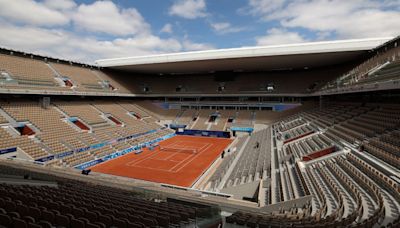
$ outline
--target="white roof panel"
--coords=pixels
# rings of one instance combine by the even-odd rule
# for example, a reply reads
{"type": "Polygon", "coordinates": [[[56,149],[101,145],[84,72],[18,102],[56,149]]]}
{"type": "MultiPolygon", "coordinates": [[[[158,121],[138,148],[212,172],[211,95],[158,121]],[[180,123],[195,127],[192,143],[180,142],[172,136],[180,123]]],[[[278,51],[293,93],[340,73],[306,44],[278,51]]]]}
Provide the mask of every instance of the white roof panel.
{"type": "MultiPolygon", "coordinates": [[[[300,55],[311,56],[317,54],[335,53],[335,58],[341,57],[338,53],[360,52],[364,53],[390,40],[391,37],[384,38],[374,38],[316,42],[294,44],[237,48],[187,52],[141,56],[97,60],[96,62],[99,66],[117,69],[157,73],[158,72],[162,73],[163,69],[167,72],[175,72],[171,67],[165,68],[165,64],[169,64],[173,63],[174,67],[179,71],[179,63],[183,63],[214,60],[213,69],[206,70],[220,70],[214,65],[219,63],[223,64],[223,60],[254,58],[261,58],[270,57],[267,59],[271,60],[271,57],[278,56],[300,55]]],[[[325,60],[329,61],[329,57],[325,60]]]]}

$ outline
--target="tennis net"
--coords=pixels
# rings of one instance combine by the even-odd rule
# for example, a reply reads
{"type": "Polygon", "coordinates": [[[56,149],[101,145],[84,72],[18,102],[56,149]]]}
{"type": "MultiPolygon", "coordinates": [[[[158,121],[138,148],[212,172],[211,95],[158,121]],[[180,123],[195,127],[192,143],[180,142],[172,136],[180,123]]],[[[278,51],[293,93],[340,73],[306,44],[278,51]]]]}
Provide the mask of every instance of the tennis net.
{"type": "Polygon", "coordinates": [[[161,147],[160,145],[160,150],[163,151],[173,152],[186,153],[197,154],[197,150],[196,149],[184,148],[168,147],[161,147]]]}

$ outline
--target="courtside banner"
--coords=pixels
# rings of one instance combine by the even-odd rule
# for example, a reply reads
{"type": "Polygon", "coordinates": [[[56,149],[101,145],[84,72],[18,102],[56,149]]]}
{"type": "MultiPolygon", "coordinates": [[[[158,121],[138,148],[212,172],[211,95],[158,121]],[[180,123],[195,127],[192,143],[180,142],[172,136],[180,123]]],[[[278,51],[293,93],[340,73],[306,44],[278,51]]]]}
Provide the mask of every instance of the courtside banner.
{"type": "Polygon", "coordinates": [[[52,160],[56,157],[53,155],[46,157],[35,160],[37,162],[45,162],[51,160],[52,160]]]}
{"type": "Polygon", "coordinates": [[[0,155],[10,153],[18,151],[17,150],[17,148],[15,147],[13,148],[9,148],[0,150],[0,155]]]}
{"type": "Polygon", "coordinates": [[[78,169],[82,170],[87,168],[98,164],[118,157],[129,153],[138,151],[142,148],[163,140],[173,137],[177,134],[173,133],[167,135],[145,143],[139,144],[135,146],[130,147],[121,151],[118,151],[98,159],[94,160],[75,166],[76,169],[78,169]]]}
{"type": "Polygon", "coordinates": [[[80,148],[75,150],[76,153],[83,152],[91,149],[91,147],[83,147],[85,148],[80,148]]]}
{"type": "Polygon", "coordinates": [[[110,143],[98,143],[100,144],[95,144],[90,146],[90,149],[94,149],[101,148],[109,144],[110,143]]]}
{"type": "Polygon", "coordinates": [[[95,165],[100,163],[103,162],[103,159],[96,159],[98,160],[93,160],[88,162],[75,167],[76,168],[82,170],[95,165]]]}
{"type": "Polygon", "coordinates": [[[201,130],[189,129],[185,129],[182,131],[176,131],[175,133],[178,135],[190,135],[194,136],[213,137],[217,137],[226,138],[230,138],[230,132],[224,131],[217,131],[201,130]]]}
{"type": "Polygon", "coordinates": [[[55,158],[60,158],[68,156],[74,153],[72,152],[74,151],[67,151],[69,152],[65,152],[58,154],[55,155],[55,158]]]}
{"type": "Polygon", "coordinates": [[[230,130],[235,131],[244,132],[248,132],[250,133],[254,131],[254,129],[249,127],[231,127],[230,130]]]}

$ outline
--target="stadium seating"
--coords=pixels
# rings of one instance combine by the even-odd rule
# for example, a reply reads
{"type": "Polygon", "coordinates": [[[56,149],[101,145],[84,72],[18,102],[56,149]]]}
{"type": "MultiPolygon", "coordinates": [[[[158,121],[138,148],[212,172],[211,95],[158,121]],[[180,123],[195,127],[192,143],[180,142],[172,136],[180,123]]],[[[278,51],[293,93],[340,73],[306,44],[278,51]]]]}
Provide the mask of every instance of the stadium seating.
{"type": "Polygon", "coordinates": [[[271,147],[269,139],[271,133],[269,128],[254,133],[244,149],[245,152],[241,154],[237,164],[235,165],[234,170],[230,175],[229,179],[226,183],[226,186],[233,186],[242,184],[265,178],[268,176],[269,165],[271,161],[271,147]]]}
{"type": "Polygon", "coordinates": [[[368,59],[352,69],[348,72],[333,81],[329,82],[326,86],[322,87],[321,90],[326,90],[338,88],[342,88],[354,86],[359,86],[381,82],[393,80],[399,80],[399,76],[397,73],[399,69],[400,55],[400,48],[398,45],[388,44],[375,51],[375,53],[368,59]]]}
{"type": "Polygon", "coordinates": [[[318,88],[323,85],[323,81],[327,81],[332,79],[333,75],[343,72],[343,69],[323,69],[324,75],[328,75],[323,79],[320,78],[321,72],[317,70],[312,72],[306,71],[293,72],[287,73],[283,72],[277,73],[271,72],[261,77],[260,73],[249,73],[236,75],[234,81],[224,82],[226,89],[222,91],[218,91],[219,83],[214,80],[214,76],[206,75],[195,75],[175,76],[173,81],[164,80],[164,77],[156,75],[137,75],[129,76],[142,83],[133,84],[128,80],[119,76],[116,72],[98,69],[94,66],[90,66],[64,61],[48,61],[43,57],[18,53],[18,55],[5,54],[8,51],[4,50],[4,54],[0,56],[1,60],[0,70],[1,74],[0,79],[0,86],[8,89],[43,90],[55,92],[62,92],[66,94],[87,93],[116,94],[114,93],[127,94],[133,93],[140,94],[178,94],[183,93],[206,94],[214,94],[235,93],[239,94],[276,93],[309,93],[315,90],[315,84],[318,88]],[[266,87],[269,83],[274,85],[274,90],[267,90],[266,87]],[[301,83],[295,78],[302,77],[301,83]],[[144,84],[149,90],[143,91],[144,84]],[[179,85],[182,89],[178,91],[176,89],[179,85]],[[281,77],[283,73],[286,77],[281,77]],[[9,78],[13,80],[5,80],[9,78]]]}
{"type": "Polygon", "coordinates": [[[114,74],[108,72],[106,73],[100,70],[92,70],[93,73],[99,76],[103,81],[108,83],[108,84],[113,87],[108,89],[112,90],[116,90],[113,92],[122,93],[130,93],[133,91],[130,91],[129,87],[130,86],[125,83],[123,83],[117,80],[117,77],[113,75],[114,74]]]}
{"type": "Polygon", "coordinates": [[[208,129],[208,121],[211,113],[215,112],[214,111],[208,110],[200,110],[197,114],[196,118],[197,118],[193,126],[192,125],[192,129],[208,129]]]}
{"type": "Polygon", "coordinates": [[[0,116],[0,124],[7,123],[8,122],[6,118],[1,115],[0,116]]]}
{"type": "Polygon", "coordinates": [[[81,66],[83,65],[63,61],[52,62],[40,56],[28,55],[21,53],[15,54],[12,52],[7,53],[4,49],[5,53],[0,54],[0,88],[11,89],[22,89],[26,91],[30,90],[35,91],[39,90],[43,91],[68,94],[93,92],[106,94],[109,93],[130,93],[132,92],[115,79],[111,74],[103,72],[90,66],[81,66]]]}
{"type": "MultiPolygon", "coordinates": [[[[398,90],[320,97],[319,101],[313,92],[336,91],[398,81],[400,68],[400,47],[389,42],[351,63],[329,67],[273,70],[262,72],[232,71],[230,80],[221,80],[219,73],[163,75],[159,74],[134,74],[5,50],[0,55],[0,92],[11,93],[0,97],[0,227],[202,227],[199,222],[208,219],[214,223],[203,227],[219,226],[222,214],[228,227],[400,227],[400,107],[398,103],[398,90]],[[227,131],[234,127],[241,128],[230,139],[233,143],[210,160],[209,166],[190,187],[175,186],[93,172],[93,176],[80,175],[81,170],[103,161],[134,151],[133,156],[146,151],[142,146],[157,147],[154,142],[173,136],[174,130],[167,128],[169,124],[188,129],[227,131]],[[48,105],[38,93],[52,98],[48,105]],[[52,93],[82,96],[53,96],[52,93]],[[198,93],[206,96],[197,98],[198,93]]],[[[168,159],[160,157],[149,149],[148,155],[162,166],[175,165],[169,171],[179,166],[183,159],[180,154],[166,152],[168,159]]],[[[203,156],[196,150],[193,156],[203,156]]]]}
{"type": "Polygon", "coordinates": [[[67,112],[69,116],[74,117],[78,117],[90,125],[103,124],[107,122],[104,118],[101,118],[100,114],[96,109],[91,106],[89,106],[87,102],[57,102],[56,104],[62,111],[67,112]]]}
{"type": "Polygon", "coordinates": [[[5,128],[0,128],[0,137],[1,139],[0,144],[0,148],[5,149],[11,148],[18,147],[27,153],[32,159],[36,159],[45,156],[49,155],[47,151],[38,144],[36,143],[32,140],[27,137],[29,136],[14,136],[9,133],[5,128]]]}
{"type": "Polygon", "coordinates": [[[0,54],[0,71],[7,74],[14,80],[19,84],[29,86],[38,86],[51,87],[56,86],[55,75],[48,66],[43,62],[29,58],[20,57],[8,55],[0,54]]]}
{"type": "MultiPolygon", "coordinates": [[[[398,197],[398,183],[390,180],[382,167],[375,167],[372,162],[365,161],[356,153],[342,154],[343,148],[351,146],[354,150],[395,169],[399,166],[399,125],[398,106],[391,104],[333,103],[326,107],[310,109],[282,119],[270,127],[253,132],[251,136],[240,136],[236,143],[236,150],[226,154],[207,180],[204,190],[222,192],[226,188],[237,187],[260,180],[272,183],[260,189],[264,205],[288,202],[310,196],[312,200],[307,204],[300,206],[293,205],[290,209],[284,209],[271,215],[238,212],[227,218],[227,222],[239,225],[260,226],[284,224],[288,226],[361,226],[399,224],[400,205],[395,201],[398,197]],[[339,154],[319,161],[302,167],[299,162],[308,162],[302,158],[333,147],[332,151],[339,154]]],[[[62,100],[54,99],[48,108],[41,107],[40,103],[26,99],[8,98],[1,101],[0,107],[4,113],[0,134],[3,139],[0,144],[1,149],[17,147],[34,159],[86,147],[90,145],[161,128],[156,122],[159,117],[163,119],[171,118],[178,124],[180,120],[191,123],[197,110],[186,110],[175,115],[170,115],[170,110],[156,117],[146,107],[158,110],[146,102],[95,100],[62,100]],[[17,123],[31,123],[36,133],[32,136],[19,135],[13,128],[9,118],[17,123]],[[89,127],[89,131],[81,131],[68,120],[76,117],[89,127]],[[121,126],[110,120],[110,116],[121,122],[121,126]],[[145,108],[140,103],[146,103],[145,108]]],[[[46,162],[46,164],[54,166],[73,167],[130,147],[169,134],[170,130],[165,129],[130,140],[126,140],[104,147],[91,149],[46,162]]],[[[210,124],[210,115],[217,113],[212,121],[222,121],[225,125],[228,116],[234,118],[233,124],[251,123],[256,115],[263,111],[229,110],[201,110],[199,119],[203,119],[203,128],[212,129],[218,125],[210,124]]],[[[13,213],[6,211],[6,215],[16,224],[33,222],[20,215],[18,220],[12,218],[13,213]]],[[[24,190],[14,189],[18,192],[24,190]]]]}
{"type": "Polygon", "coordinates": [[[191,109],[184,109],[179,113],[178,113],[174,121],[174,124],[183,125],[185,125],[190,126],[193,122],[194,119],[197,115],[197,110],[191,109]]]}
{"type": "MultiPolygon", "coordinates": [[[[270,177],[275,180],[276,189],[266,189],[266,203],[283,202],[309,195],[313,196],[312,207],[308,208],[302,208],[302,210],[311,210],[309,214],[298,221],[289,219],[292,210],[283,211],[285,220],[275,215],[256,215],[242,212],[236,213],[227,218],[227,222],[254,227],[273,227],[282,225],[300,227],[346,226],[357,227],[369,227],[375,224],[385,224],[389,227],[399,223],[400,206],[395,198],[398,197],[398,184],[384,175],[386,171],[380,165],[375,168],[376,163],[363,161],[353,153],[343,156],[329,158],[305,168],[299,168],[297,161],[306,155],[333,146],[338,150],[342,150],[341,141],[345,145],[353,144],[354,148],[360,152],[364,151],[393,167],[399,167],[398,129],[399,125],[396,105],[344,103],[336,103],[322,109],[318,108],[308,111],[298,113],[275,124],[273,129],[277,132],[278,140],[276,144],[282,151],[274,152],[275,142],[273,143],[271,152],[274,154],[270,164],[275,167],[279,167],[279,171],[270,177]],[[301,137],[289,142],[283,143],[289,139],[306,132],[301,126],[305,126],[316,133],[301,137]],[[373,178],[366,170],[373,171],[377,177],[373,178]],[[360,142],[364,142],[363,147],[359,150],[360,142]],[[386,214],[389,209],[391,218],[386,214]],[[386,181],[387,185],[382,185],[382,181],[386,181]]],[[[243,183],[239,178],[235,181],[229,180],[228,185],[243,183]]],[[[258,161],[254,161],[245,164],[255,167],[258,161]]],[[[247,148],[248,157],[252,152],[251,148],[247,148]]]]}
{"type": "Polygon", "coordinates": [[[0,225],[8,227],[125,227],[154,227],[191,226],[205,218],[214,215],[209,206],[192,204],[192,206],[171,202],[167,200],[157,201],[146,199],[137,193],[130,191],[98,185],[88,184],[81,181],[56,177],[51,175],[33,172],[9,167],[2,165],[0,174],[7,174],[9,179],[20,180],[20,177],[28,175],[31,179],[27,180],[21,179],[28,183],[33,183],[37,180],[44,180],[56,183],[57,187],[35,184],[38,186],[26,185],[0,184],[0,225]]]}
{"type": "Polygon", "coordinates": [[[242,136],[244,137],[240,137],[238,141],[235,146],[236,146],[236,150],[228,153],[221,163],[215,171],[208,181],[209,181],[209,185],[207,189],[210,190],[214,191],[218,190],[218,189],[223,177],[228,173],[228,169],[230,168],[233,163],[235,158],[237,157],[239,152],[243,147],[245,144],[246,139],[247,140],[248,136],[242,136]]]}
{"type": "MultiPolygon", "coordinates": [[[[160,128],[160,126],[153,122],[148,123],[138,120],[132,116],[128,115],[128,111],[118,104],[111,102],[95,102],[93,106],[87,101],[74,102],[56,101],[47,108],[42,108],[38,102],[24,101],[12,99],[0,102],[0,108],[16,122],[27,122],[38,128],[33,137],[19,135],[15,132],[5,130],[14,128],[6,124],[6,128],[1,128],[2,136],[8,140],[1,141],[0,149],[5,149],[13,147],[18,147],[25,153],[33,159],[37,159],[48,156],[52,154],[56,155],[64,152],[76,150],[97,144],[160,128]],[[72,117],[78,117],[90,127],[90,131],[83,131],[68,120],[72,117]],[[106,114],[114,116],[123,122],[125,126],[118,126],[105,119],[106,114]]],[[[93,149],[81,154],[74,154],[65,158],[60,162],[51,163],[58,165],[74,166],[117,151],[122,150],[142,142],[150,141],[156,138],[171,133],[167,130],[154,133],[154,136],[144,136],[134,139],[122,141],[110,147],[104,147],[100,149],[93,149]]]]}
{"type": "Polygon", "coordinates": [[[78,87],[77,88],[78,90],[82,89],[87,90],[102,90],[104,89],[102,85],[101,86],[102,81],[96,74],[92,72],[92,70],[84,67],[72,66],[64,64],[52,63],[51,62],[52,67],[57,71],[60,76],[65,77],[66,77],[72,80],[73,84],[78,87]]]}
{"type": "Polygon", "coordinates": [[[238,212],[227,218],[227,223],[232,223],[240,225],[246,225],[250,227],[280,227],[284,226],[299,227],[336,227],[340,226],[353,227],[370,227],[378,223],[385,223],[390,227],[394,227],[399,224],[400,216],[399,209],[393,203],[386,201],[389,199],[383,191],[388,192],[395,198],[399,198],[398,184],[391,183],[379,177],[379,172],[353,155],[330,160],[323,165],[316,165],[306,170],[306,179],[315,200],[311,208],[303,208],[303,213],[290,213],[274,215],[257,214],[242,212],[238,212]],[[383,219],[386,213],[392,214],[393,218],[390,222],[383,219]]]}
{"type": "Polygon", "coordinates": [[[329,148],[335,147],[335,145],[334,141],[333,141],[322,134],[317,134],[302,140],[289,144],[285,145],[284,149],[286,154],[294,155],[295,157],[300,158],[301,158],[315,152],[321,151],[325,150],[329,148]]]}

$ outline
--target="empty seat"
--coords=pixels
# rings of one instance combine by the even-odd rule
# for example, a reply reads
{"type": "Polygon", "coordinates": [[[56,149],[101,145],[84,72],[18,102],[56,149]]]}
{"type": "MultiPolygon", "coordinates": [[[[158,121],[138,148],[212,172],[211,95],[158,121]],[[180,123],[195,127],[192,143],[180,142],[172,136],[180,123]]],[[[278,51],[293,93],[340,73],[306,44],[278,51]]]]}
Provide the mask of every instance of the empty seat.
{"type": "Polygon", "coordinates": [[[4,214],[0,214],[0,225],[3,225],[7,227],[10,227],[12,223],[12,220],[8,215],[4,214]]]}

